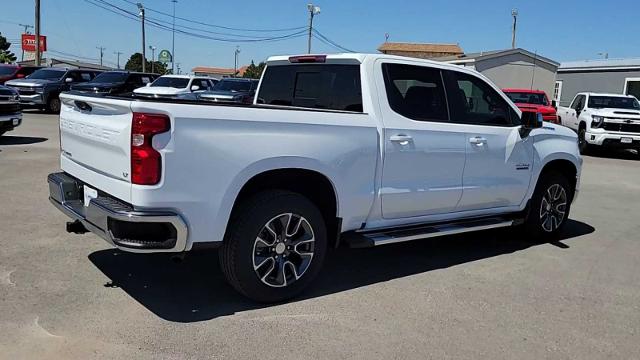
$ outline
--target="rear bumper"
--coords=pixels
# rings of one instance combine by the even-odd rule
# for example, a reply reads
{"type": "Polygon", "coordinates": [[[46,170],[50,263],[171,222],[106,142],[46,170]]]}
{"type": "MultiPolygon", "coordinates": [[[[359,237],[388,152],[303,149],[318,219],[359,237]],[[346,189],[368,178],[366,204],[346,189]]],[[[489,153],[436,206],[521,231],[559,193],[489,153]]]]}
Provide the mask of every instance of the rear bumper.
{"type": "Polygon", "coordinates": [[[622,133],[600,132],[587,132],[585,136],[586,140],[589,144],[600,146],[612,147],[629,148],[640,148],[640,134],[632,133],[622,133]],[[624,138],[630,139],[633,141],[630,143],[623,143],[622,140],[624,138]]]}
{"type": "Polygon", "coordinates": [[[78,221],[88,230],[101,237],[114,246],[124,251],[142,253],[167,252],[181,252],[185,250],[188,232],[187,225],[178,214],[169,211],[145,209],[141,211],[106,194],[99,192],[97,197],[90,200],[88,206],[84,206],[83,183],[67,174],[62,172],[49,174],[48,179],[50,194],[49,198],[53,205],[72,219],[78,221]]]}

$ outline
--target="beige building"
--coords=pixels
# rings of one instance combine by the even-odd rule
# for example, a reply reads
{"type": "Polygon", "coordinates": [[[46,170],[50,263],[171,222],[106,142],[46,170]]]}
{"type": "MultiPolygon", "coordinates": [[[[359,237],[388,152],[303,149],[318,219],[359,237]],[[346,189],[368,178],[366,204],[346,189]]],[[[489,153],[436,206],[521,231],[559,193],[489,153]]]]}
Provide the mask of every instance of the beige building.
{"type": "MultiPolygon", "coordinates": [[[[209,76],[219,78],[233,77],[235,70],[232,68],[206,67],[208,66],[197,66],[192,69],[193,75],[202,76],[209,76]]],[[[241,78],[248,67],[249,66],[243,66],[238,69],[236,76],[241,78]]]]}
{"type": "Polygon", "coordinates": [[[406,43],[386,42],[377,49],[382,53],[386,54],[425,59],[435,58],[447,56],[455,56],[464,54],[462,48],[457,44],[442,44],[420,43],[406,43]]]}

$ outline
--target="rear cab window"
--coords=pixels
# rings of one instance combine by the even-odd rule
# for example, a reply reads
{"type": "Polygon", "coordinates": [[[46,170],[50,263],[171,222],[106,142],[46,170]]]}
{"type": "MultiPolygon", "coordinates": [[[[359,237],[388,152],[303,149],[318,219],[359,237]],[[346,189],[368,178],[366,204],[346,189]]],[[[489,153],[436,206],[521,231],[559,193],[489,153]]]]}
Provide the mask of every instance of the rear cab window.
{"type": "Polygon", "coordinates": [[[259,104],[299,107],[306,108],[358,112],[363,112],[361,79],[360,74],[360,65],[356,64],[324,64],[267,65],[257,99],[259,104]]]}

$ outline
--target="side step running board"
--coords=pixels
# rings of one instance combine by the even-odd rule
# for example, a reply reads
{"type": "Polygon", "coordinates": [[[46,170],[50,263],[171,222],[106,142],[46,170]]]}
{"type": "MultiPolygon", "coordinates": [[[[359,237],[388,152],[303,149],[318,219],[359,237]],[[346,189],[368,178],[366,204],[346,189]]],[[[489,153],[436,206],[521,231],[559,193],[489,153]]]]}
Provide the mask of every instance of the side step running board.
{"type": "Polygon", "coordinates": [[[462,222],[422,225],[399,228],[394,228],[382,230],[376,230],[360,232],[355,232],[343,237],[344,241],[348,243],[351,248],[362,248],[409,241],[437,237],[484,230],[507,227],[520,223],[519,219],[509,219],[501,218],[491,218],[475,219],[462,222]]]}

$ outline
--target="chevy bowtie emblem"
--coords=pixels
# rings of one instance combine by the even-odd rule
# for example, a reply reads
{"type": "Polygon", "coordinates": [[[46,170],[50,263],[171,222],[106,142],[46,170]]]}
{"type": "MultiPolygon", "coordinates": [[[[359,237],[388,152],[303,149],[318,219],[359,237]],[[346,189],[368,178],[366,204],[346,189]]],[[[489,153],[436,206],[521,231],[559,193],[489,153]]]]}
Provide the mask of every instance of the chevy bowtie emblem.
{"type": "Polygon", "coordinates": [[[631,124],[633,121],[629,119],[628,119],[623,121],[626,122],[624,123],[631,124]]]}

